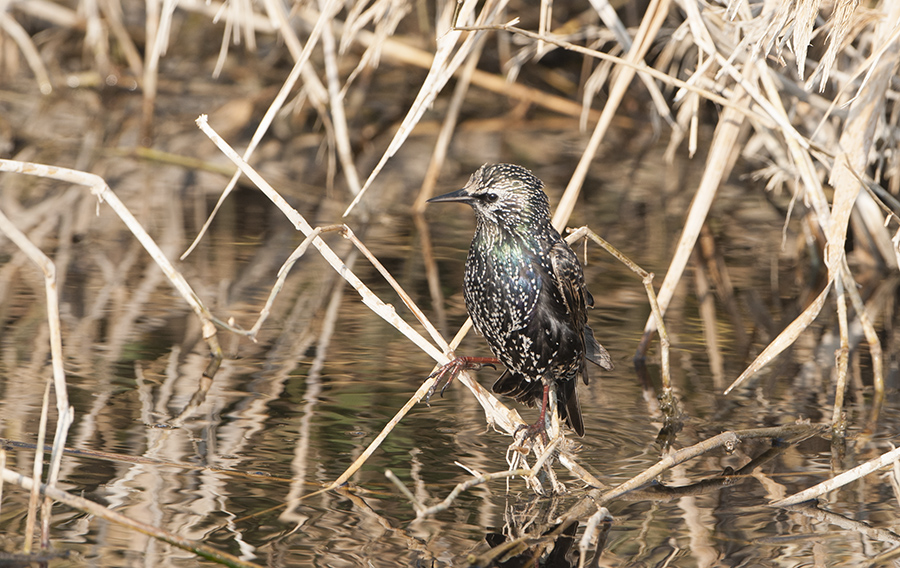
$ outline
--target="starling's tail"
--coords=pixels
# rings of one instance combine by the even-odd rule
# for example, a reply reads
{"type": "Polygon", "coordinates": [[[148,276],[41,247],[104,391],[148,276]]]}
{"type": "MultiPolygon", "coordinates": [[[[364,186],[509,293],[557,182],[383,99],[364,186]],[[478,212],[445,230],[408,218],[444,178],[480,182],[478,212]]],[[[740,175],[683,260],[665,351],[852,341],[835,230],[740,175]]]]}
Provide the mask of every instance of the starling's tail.
{"type": "MultiPolygon", "coordinates": [[[[494,384],[492,390],[497,394],[508,396],[531,407],[536,404],[540,405],[543,393],[543,382],[539,380],[528,380],[521,375],[509,372],[507,369],[494,384]]],[[[580,436],[584,436],[584,425],[576,390],[577,376],[570,379],[557,381],[557,405],[560,418],[564,421],[580,436]]]]}
{"type": "MultiPolygon", "coordinates": [[[[606,370],[610,372],[614,368],[613,363],[609,354],[605,348],[597,342],[590,327],[586,324],[584,327],[585,355],[588,360],[606,370]]],[[[585,382],[587,385],[587,374],[584,374],[585,382]]]]}
{"type": "Polygon", "coordinates": [[[583,436],[585,432],[583,420],[577,395],[577,380],[574,378],[570,380],[557,381],[557,397],[560,416],[579,436],[583,436]]]}

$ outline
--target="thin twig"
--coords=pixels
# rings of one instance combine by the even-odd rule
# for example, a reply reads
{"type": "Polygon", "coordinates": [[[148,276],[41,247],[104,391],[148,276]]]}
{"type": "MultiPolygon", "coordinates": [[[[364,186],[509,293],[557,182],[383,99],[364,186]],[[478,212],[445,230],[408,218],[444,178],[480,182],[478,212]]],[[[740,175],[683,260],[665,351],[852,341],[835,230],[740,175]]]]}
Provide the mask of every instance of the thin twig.
{"type": "Polygon", "coordinates": [[[644,286],[656,325],[659,330],[662,383],[665,392],[670,395],[672,391],[670,365],[670,345],[669,338],[663,318],[663,313],[652,284],[654,274],[646,271],[608,242],[586,226],[572,231],[566,238],[570,244],[581,238],[588,237],[640,277],[644,286]]]}

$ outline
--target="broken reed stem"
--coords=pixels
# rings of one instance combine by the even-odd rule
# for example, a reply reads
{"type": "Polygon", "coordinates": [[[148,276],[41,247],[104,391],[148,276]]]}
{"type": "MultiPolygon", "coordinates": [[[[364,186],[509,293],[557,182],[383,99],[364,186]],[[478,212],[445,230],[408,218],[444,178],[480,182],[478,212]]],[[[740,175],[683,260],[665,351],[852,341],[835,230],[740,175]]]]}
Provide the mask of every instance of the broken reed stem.
{"type": "MultiPolygon", "coordinates": [[[[37,442],[32,471],[32,479],[42,479],[43,460],[49,407],[50,381],[48,380],[45,385],[44,395],[43,395],[37,442]]],[[[35,524],[37,516],[37,508],[41,489],[35,484],[31,488],[27,513],[23,547],[24,554],[30,554],[33,545],[35,524]]]]}
{"type": "Polygon", "coordinates": [[[731,450],[742,440],[767,438],[776,439],[790,439],[793,444],[825,431],[827,427],[823,425],[792,424],[784,426],[728,431],[688,447],[669,454],[653,465],[629,480],[611,489],[597,489],[589,491],[586,497],[572,506],[568,512],[562,516],[559,526],[545,536],[555,538],[570,524],[593,514],[599,506],[603,506],[626,493],[653,481],[656,477],[671,468],[712,450],[723,446],[731,450]]]}
{"type": "Polygon", "coordinates": [[[834,285],[835,287],[840,339],[839,347],[835,354],[835,368],[837,376],[835,391],[835,398],[831,425],[833,438],[836,440],[844,437],[846,428],[846,421],[843,411],[843,405],[847,384],[847,378],[849,358],[849,336],[847,316],[847,308],[843,282],[839,271],[835,271],[834,285]]]}
{"type": "MultiPolygon", "coordinates": [[[[51,357],[52,379],[55,394],[58,417],[48,478],[48,482],[51,486],[56,483],[61,463],[62,453],[74,410],[69,406],[65,371],[64,367],[56,267],[53,261],[47,256],[20,230],[0,210],[0,231],[8,236],[12,242],[24,252],[29,259],[41,269],[44,278],[51,357]]],[[[26,553],[30,551],[33,539],[33,534],[38,494],[33,492],[30,500],[26,524],[25,547],[26,553]]],[[[51,379],[48,378],[43,401],[39,432],[39,447],[43,448],[48,418],[48,410],[51,379]]],[[[49,501],[42,508],[42,542],[49,540],[49,501]]],[[[40,480],[42,473],[43,451],[35,451],[34,477],[40,480]]]]}
{"type": "Polygon", "coordinates": [[[809,306],[774,339],[724,392],[726,395],[754,374],[794,342],[799,336],[816,318],[824,305],[826,299],[831,288],[830,281],[809,306]]]}
{"type": "Polygon", "coordinates": [[[665,471],[671,468],[719,447],[724,447],[727,452],[734,451],[739,443],[743,440],[751,439],[770,438],[774,439],[799,437],[805,439],[824,431],[825,427],[820,425],[798,424],[793,424],[784,426],[727,431],[688,447],[673,452],[664,457],[658,462],[640,474],[612,489],[603,493],[599,498],[601,505],[625,493],[648,483],[665,471]]]}
{"type": "Polygon", "coordinates": [[[113,523],[127,527],[222,565],[243,568],[259,568],[259,565],[246,561],[227,553],[219,551],[205,544],[179,536],[160,528],[136,520],[111,510],[95,502],[76,496],[52,486],[46,484],[34,483],[34,479],[4,468],[1,473],[3,481],[14,484],[28,491],[35,487],[46,496],[56,501],[72,508],[113,523]]]}

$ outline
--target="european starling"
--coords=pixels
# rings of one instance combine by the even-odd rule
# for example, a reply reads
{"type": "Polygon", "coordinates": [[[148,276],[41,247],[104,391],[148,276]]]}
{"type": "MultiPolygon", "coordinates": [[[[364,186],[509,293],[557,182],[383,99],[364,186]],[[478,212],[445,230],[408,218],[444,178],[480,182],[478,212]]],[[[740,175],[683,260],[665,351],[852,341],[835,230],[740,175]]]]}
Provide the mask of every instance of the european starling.
{"type": "MultiPolygon", "coordinates": [[[[467,309],[477,330],[485,337],[492,351],[506,369],[493,386],[494,393],[510,396],[530,406],[541,400],[541,413],[538,422],[529,428],[529,435],[545,434],[545,421],[549,387],[556,384],[559,414],[578,435],[584,435],[584,426],[576,391],[577,377],[588,383],[587,360],[607,370],[613,367],[609,354],[595,339],[587,321],[587,308],[593,306],[593,298],[585,287],[582,268],[575,254],[551,223],[548,200],[540,180],[522,166],[507,164],[485,164],[473,174],[464,188],[429,200],[433,202],[462,202],[474,207],[477,225],[465,266],[464,293],[467,309]]],[[[461,368],[477,368],[492,361],[486,358],[457,358],[437,373],[451,372],[448,383],[461,368]]]]}

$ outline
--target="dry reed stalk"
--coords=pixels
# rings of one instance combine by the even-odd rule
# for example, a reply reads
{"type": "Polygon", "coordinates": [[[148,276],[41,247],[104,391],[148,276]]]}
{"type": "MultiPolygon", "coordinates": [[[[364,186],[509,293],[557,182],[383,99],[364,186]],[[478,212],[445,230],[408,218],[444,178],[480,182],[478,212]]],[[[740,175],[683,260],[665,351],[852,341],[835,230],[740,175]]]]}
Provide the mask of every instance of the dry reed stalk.
{"type": "MultiPolygon", "coordinates": [[[[591,543],[596,541],[596,546],[594,550],[594,558],[599,560],[600,554],[605,546],[606,536],[614,521],[613,517],[605,507],[599,507],[598,511],[589,518],[586,524],[582,537],[579,541],[579,563],[578,568],[584,568],[587,555],[591,548],[591,543]]],[[[596,561],[591,565],[597,565],[596,561]]]]}
{"type": "Polygon", "coordinates": [[[843,280],[839,275],[834,279],[835,295],[839,327],[839,347],[835,353],[836,384],[832,419],[831,426],[833,435],[836,439],[843,438],[846,432],[846,418],[843,413],[843,403],[846,390],[849,359],[849,336],[847,316],[847,304],[844,289],[843,280]]]}
{"type": "MultiPolygon", "coordinates": [[[[46,437],[46,433],[49,410],[49,401],[51,382],[46,381],[42,402],[36,448],[32,470],[32,479],[41,479],[43,464],[43,450],[46,437]]],[[[23,550],[24,554],[30,554],[33,545],[34,535],[40,491],[36,483],[30,491],[24,536],[23,550]]]]}
{"type": "Polygon", "coordinates": [[[664,321],[664,313],[652,284],[654,274],[646,271],[609,243],[587,227],[582,227],[571,232],[566,239],[570,244],[581,238],[588,237],[640,277],[645,288],[651,309],[651,316],[655,321],[660,337],[661,376],[665,396],[670,399],[674,399],[671,382],[669,355],[670,342],[664,321]]]}
{"type": "Polygon", "coordinates": [[[740,385],[793,343],[806,328],[816,319],[824,304],[831,286],[830,282],[804,310],[801,314],[779,333],[774,340],[770,342],[756,358],[733,382],[723,393],[727,394],[740,385]]]}
{"type": "Polygon", "coordinates": [[[663,457],[655,464],[632,478],[609,490],[596,490],[589,492],[589,498],[573,507],[564,518],[563,522],[583,517],[598,505],[604,505],[625,494],[651,482],[664,472],[680,464],[718,448],[732,449],[743,440],[772,438],[773,439],[793,439],[795,443],[816,435],[824,430],[824,426],[805,424],[794,424],[785,426],[728,431],[685,448],[671,452],[663,457]]]}
{"type": "MultiPolygon", "coordinates": [[[[593,49],[584,47],[558,38],[554,36],[541,35],[509,24],[479,27],[460,27],[459,30],[470,31],[488,30],[501,31],[506,31],[532,39],[550,43],[567,50],[600,60],[610,62],[622,67],[633,68],[639,75],[643,74],[669,85],[675,86],[687,93],[695,93],[710,101],[727,108],[732,108],[746,116],[755,118],[765,124],[771,123],[766,116],[744,106],[737,104],[728,98],[720,95],[709,89],[696,85],[692,80],[684,81],[649,66],[641,60],[633,61],[593,49]]],[[[483,87],[477,80],[479,71],[475,73],[473,83],[483,87]]],[[[592,120],[595,115],[599,121],[600,112],[591,111],[592,120]]],[[[508,85],[509,90],[513,89],[516,85],[508,85]]],[[[548,106],[552,110],[564,111],[548,106]]],[[[581,116],[580,112],[575,116],[581,116]]],[[[510,96],[514,96],[511,91],[510,96]]],[[[578,108],[583,109],[583,105],[578,108]]]]}
{"type": "MultiPolygon", "coordinates": [[[[330,115],[334,133],[334,142],[344,175],[351,193],[355,195],[361,191],[361,184],[352,153],[349,130],[344,105],[344,93],[340,81],[334,33],[330,21],[322,29],[322,43],[325,67],[325,73],[330,105],[330,115]]],[[[323,13],[328,13],[328,0],[321,0],[321,8],[323,13]]]]}
{"type": "MultiPolygon", "coordinates": [[[[2,445],[0,445],[0,471],[6,470],[6,460],[7,462],[6,448],[2,445]]],[[[2,513],[3,493],[4,485],[4,481],[1,475],[0,478],[0,513],[2,513]]]]}
{"type": "MultiPolygon", "coordinates": [[[[673,257],[659,291],[658,298],[660,311],[664,315],[689,259],[720,184],[729,173],[732,165],[731,156],[735,146],[743,115],[728,107],[723,113],[723,117],[717,125],[706,167],[699,186],[693,200],[673,257]]],[[[638,354],[646,352],[650,336],[657,328],[655,317],[650,317],[644,328],[644,335],[638,348],[638,354]]]]}
{"type": "Polygon", "coordinates": [[[83,21],[74,10],[62,5],[53,2],[49,0],[13,0],[7,4],[6,10],[13,9],[46,21],[63,28],[76,29],[83,26],[83,21]]]}
{"type": "Polygon", "coordinates": [[[53,89],[47,70],[35,46],[30,37],[23,27],[5,11],[0,11],[0,29],[13,39],[18,46],[35,76],[38,86],[39,91],[45,95],[50,94],[53,89]]]}
{"type": "Polygon", "coordinates": [[[143,62],[139,52],[135,44],[124,25],[123,20],[123,13],[121,3],[117,0],[99,0],[99,7],[123,54],[133,75],[138,81],[142,81],[143,75],[143,62]]]}
{"type": "Polygon", "coordinates": [[[699,261],[694,261],[694,272],[696,291],[699,304],[699,310],[703,333],[713,381],[713,387],[718,391],[724,388],[724,361],[719,344],[716,313],[714,299],[704,267],[699,261]]]}
{"type": "Polygon", "coordinates": [[[869,315],[869,308],[864,304],[847,265],[844,263],[842,274],[845,283],[845,287],[861,325],[869,347],[870,356],[872,361],[874,394],[869,418],[865,428],[870,432],[874,432],[884,399],[885,391],[883,360],[883,351],[880,340],[869,315]]]}
{"type": "MultiPolygon", "coordinates": [[[[633,42],[625,26],[608,0],[590,0],[591,4],[603,23],[613,34],[617,43],[626,53],[632,49],[633,42]]],[[[637,75],[648,91],[657,113],[674,129],[679,128],[671,113],[668,102],[651,75],[640,70],[637,75]]],[[[604,78],[595,82],[591,89],[585,84],[583,104],[582,129],[586,128],[587,115],[592,101],[606,80],[607,73],[603,71],[604,78]]],[[[542,37],[538,40],[541,45],[545,43],[543,36],[550,36],[550,30],[541,28],[538,35],[542,37]]],[[[587,83],[596,76],[593,73],[587,83]]]]}
{"type": "Polygon", "coordinates": [[[146,12],[145,29],[146,43],[144,57],[144,75],[141,83],[143,95],[142,108],[141,145],[148,146],[152,135],[152,127],[158,84],[158,66],[163,39],[163,30],[167,31],[168,26],[162,19],[170,20],[175,4],[170,0],[164,0],[171,10],[166,10],[161,1],[150,0],[146,4],[146,12]]]}

